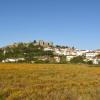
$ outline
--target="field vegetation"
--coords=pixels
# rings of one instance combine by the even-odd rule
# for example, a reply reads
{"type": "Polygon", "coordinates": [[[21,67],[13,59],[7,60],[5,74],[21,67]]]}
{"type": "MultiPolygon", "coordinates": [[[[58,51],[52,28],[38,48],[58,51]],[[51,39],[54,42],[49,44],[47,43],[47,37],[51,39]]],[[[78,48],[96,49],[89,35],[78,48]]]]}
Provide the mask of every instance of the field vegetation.
{"type": "Polygon", "coordinates": [[[96,66],[87,65],[69,64],[0,64],[0,100],[100,100],[100,66],[96,67],[96,66]]]}

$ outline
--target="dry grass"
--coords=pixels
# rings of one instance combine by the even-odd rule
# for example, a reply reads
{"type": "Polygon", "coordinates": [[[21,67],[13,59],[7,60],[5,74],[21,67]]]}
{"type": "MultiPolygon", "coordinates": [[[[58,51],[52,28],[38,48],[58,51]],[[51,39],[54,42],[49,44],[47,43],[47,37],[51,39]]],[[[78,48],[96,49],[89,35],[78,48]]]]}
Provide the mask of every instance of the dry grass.
{"type": "Polygon", "coordinates": [[[100,100],[100,67],[88,67],[88,65],[75,65],[67,64],[63,65],[59,64],[36,64],[0,64],[0,100],[100,100]]]}

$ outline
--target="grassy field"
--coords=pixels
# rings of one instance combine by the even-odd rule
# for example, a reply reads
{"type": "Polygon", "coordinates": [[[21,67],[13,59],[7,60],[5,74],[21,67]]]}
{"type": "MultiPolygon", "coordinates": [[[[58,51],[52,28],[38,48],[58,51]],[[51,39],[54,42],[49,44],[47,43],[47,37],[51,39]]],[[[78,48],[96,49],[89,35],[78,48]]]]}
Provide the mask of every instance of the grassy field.
{"type": "Polygon", "coordinates": [[[60,64],[0,64],[0,100],[100,100],[100,67],[91,67],[88,65],[78,65],[64,64],[66,65],[60,64]]]}

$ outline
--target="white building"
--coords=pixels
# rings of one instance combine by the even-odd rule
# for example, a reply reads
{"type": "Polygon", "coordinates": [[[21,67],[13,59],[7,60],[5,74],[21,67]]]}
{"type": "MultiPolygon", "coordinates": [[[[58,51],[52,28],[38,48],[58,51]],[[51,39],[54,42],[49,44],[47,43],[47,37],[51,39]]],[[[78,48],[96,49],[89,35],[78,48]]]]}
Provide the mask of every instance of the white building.
{"type": "Polygon", "coordinates": [[[100,64],[100,57],[95,57],[93,60],[93,64],[100,64]]]}
{"type": "Polygon", "coordinates": [[[89,50],[77,50],[76,53],[77,51],[77,56],[81,56],[87,54],[85,53],[89,52],[89,50]]]}
{"type": "Polygon", "coordinates": [[[61,62],[60,61],[60,57],[57,56],[55,57],[54,58],[57,63],[61,62]]]}
{"type": "Polygon", "coordinates": [[[93,64],[99,64],[98,60],[97,59],[93,59],[92,63],[93,61],[93,64]]]}
{"type": "Polygon", "coordinates": [[[75,57],[77,56],[75,55],[67,55],[66,57],[66,61],[69,61],[75,57]]]}
{"type": "Polygon", "coordinates": [[[16,62],[17,60],[16,59],[8,58],[4,60],[2,60],[2,63],[12,62],[16,62]]]}
{"type": "Polygon", "coordinates": [[[86,59],[92,60],[97,54],[97,53],[93,51],[88,51],[90,52],[86,52],[85,57],[86,55],[86,59]]]}
{"type": "Polygon", "coordinates": [[[3,63],[11,62],[12,63],[20,61],[24,61],[26,59],[22,58],[8,58],[4,60],[2,60],[2,64],[3,63]]]}
{"type": "Polygon", "coordinates": [[[44,48],[44,51],[52,51],[54,50],[50,47],[46,47],[48,48],[44,48]]]}
{"type": "Polygon", "coordinates": [[[54,48],[54,53],[57,55],[62,55],[62,54],[59,48],[54,48]]]}
{"type": "Polygon", "coordinates": [[[55,48],[54,50],[55,54],[60,55],[66,55],[64,56],[69,55],[76,55],[76,52],[70,48],[55,48]]]}

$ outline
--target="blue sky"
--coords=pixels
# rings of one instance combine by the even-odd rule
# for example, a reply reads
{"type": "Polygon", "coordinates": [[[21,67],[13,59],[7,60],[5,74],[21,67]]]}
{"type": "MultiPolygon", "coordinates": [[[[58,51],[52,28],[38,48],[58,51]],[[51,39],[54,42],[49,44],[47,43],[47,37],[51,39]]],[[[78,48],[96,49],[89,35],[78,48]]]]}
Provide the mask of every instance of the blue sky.
{"type": "Polygon", "coordinates": [[[39,40],[52,41],[56,44],[74,46],[81,49],[95,49],[100,48],[100,0],[0,0],[0,47],[5,45],[10,44],[14,42],[28,41],[39,40]]]}

